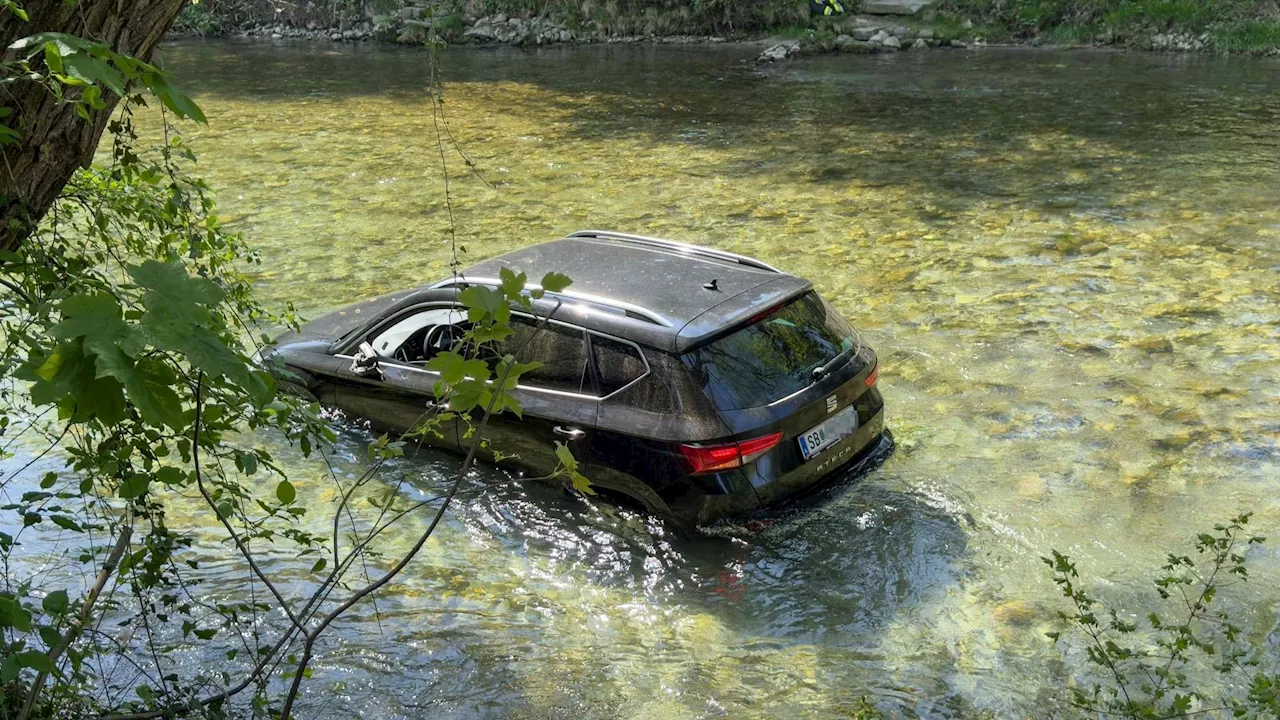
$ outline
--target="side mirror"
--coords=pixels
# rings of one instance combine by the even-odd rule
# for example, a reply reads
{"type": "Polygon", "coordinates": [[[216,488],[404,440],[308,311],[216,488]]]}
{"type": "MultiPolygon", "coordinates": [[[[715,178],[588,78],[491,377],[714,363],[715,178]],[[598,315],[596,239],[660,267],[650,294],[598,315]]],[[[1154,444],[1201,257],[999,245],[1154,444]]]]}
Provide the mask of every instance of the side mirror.
{"type": "Polygon", "coordinates": [[[360,377],[382,378],[382,372],[379,366],[379,358],[371,345],[367,342],[362,342],[353,358],[349,370],[360,377]]]}

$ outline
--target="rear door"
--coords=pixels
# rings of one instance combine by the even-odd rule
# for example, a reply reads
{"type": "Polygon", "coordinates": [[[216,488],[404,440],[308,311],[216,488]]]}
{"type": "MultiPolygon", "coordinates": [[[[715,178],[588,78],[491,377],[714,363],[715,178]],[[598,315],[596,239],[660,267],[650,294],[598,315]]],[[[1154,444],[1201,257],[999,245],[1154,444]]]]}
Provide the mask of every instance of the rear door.
{"type": "MultiPolygon", "coordinates": [[[[522,407],[521,417],[509,412],[491,416],[480,435],[485,442],[480,453],[488,459],[498,459],[501,465],[536,476],[548,475],[559,465],[555,454],[557,442],[567,444],[579,460],[584,460],[591,441],[599,405],[588,357],[587,337],[581,328],[553,321],[547,322],[514,313],[510,322],[514,333],[502,343],[498,354],[513,353],[519,362],[540,362],[541,366],[523,374],[517,387],[510,392],[522,407]]],[[[462,449],[467,450],[471,441],[465,423],[460,427],[462,449]]],[[[483,414],[475,410],[471,416],[472,427],[479,428],[483,414]]]]}

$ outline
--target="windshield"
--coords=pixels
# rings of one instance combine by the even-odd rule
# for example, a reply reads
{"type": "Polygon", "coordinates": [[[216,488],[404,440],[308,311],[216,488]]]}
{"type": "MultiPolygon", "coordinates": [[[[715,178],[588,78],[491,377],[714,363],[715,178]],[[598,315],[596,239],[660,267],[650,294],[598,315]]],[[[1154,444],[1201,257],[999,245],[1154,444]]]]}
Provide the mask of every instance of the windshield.
{"type": "Polygon", "coordinates": [[[851,357],[861,346],[860,338],[852,326],[814,292],[809,292],[742,329],[685,354],[683,359],[715,405],[722,410],[750,408],[769,404],[805,388],[815,381],[815,369],[825,365],[841,354],[851,357]]]}

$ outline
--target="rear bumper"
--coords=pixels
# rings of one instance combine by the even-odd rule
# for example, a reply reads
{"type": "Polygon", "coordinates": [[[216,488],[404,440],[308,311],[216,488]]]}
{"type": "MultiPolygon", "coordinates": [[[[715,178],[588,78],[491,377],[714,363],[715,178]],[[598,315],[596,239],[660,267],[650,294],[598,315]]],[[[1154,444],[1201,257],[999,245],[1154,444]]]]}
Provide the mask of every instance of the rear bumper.
{"type": "Polygon", "coordinates": [[[851,479],[876,468],[891,456],[895,446],[892,433],[884,427],[884,417],[882,408],[849,438],[811,461],[812,467],[799,477],[793,475],[770,479],[761,477],[753,467],[747,472],[754,485],[751,490],[724,495],[706,495],[689,504],[671,504],[672,514],[686,522],[704,524],[731,518],[748,518],[771,514],[843,481],[851,479]]]}
{"type": "Polygon", "coordinates": [[[859,425],[853,434],[808,461],[801,461],[799,449],[794,438],[786,440],[787,447],[780,447],[774,454],[765,457],[746,470],[747,477],[759,498],[762,507],[768,507],[808,492],[824,484],[832,477],[872,452],[884,433],[884,405],[879,403],[874,412],[859,425]]]}
{"type": "Polygon", "coordinates": [[[855,479],[877,468],[892,456],[895,446],[894,436],[890,430],[884,429],[865,447],[856,453],[845,462],[824,475],[815,483],[753,513],[753,517],[766,516],[796,505],[812,498],[822,492],[843,482],[855,479]]]}

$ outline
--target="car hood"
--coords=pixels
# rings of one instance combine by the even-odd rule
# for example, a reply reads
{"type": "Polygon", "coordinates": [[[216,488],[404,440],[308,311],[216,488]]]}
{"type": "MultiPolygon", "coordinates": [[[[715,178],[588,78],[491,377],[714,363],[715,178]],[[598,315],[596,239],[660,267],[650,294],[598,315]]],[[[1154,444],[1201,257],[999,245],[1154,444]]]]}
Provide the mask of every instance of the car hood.
{"type": "Polygon", "coordinates": [[[349,305],[328,313],[306,323],[297,332],[287,331],[275,340],[275,345],[280,346],[302,341],[314,342],[323,341],[327,345],[333,343],[382,315],[391,307],[416,291],[416,289],[407,289],[386,294],[349,305]]]}

